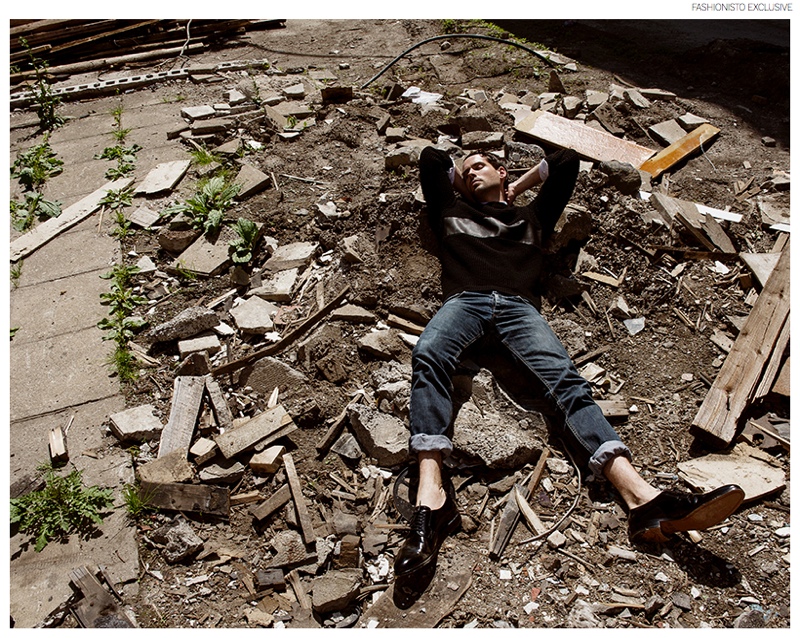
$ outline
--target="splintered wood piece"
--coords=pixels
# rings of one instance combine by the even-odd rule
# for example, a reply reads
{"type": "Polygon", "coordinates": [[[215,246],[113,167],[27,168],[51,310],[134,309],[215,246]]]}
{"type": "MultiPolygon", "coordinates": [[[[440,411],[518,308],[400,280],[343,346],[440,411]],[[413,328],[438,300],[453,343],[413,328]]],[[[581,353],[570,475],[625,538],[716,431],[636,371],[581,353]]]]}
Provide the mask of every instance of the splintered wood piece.
{"type": "MultiPolygon", "coordinates": [[[[496,560],[501,556],[512,536],[520,517],[520,510],[516,498],[512,497],[507,499],[505,507],[501,516],[499,527],[490,548],[490,557],[496,560]]],[[[546,460],[551,452],[546,447],[542,452],[527,486],[516,484],[514,489],[518,488],[523,497],[527,499],[536,488],[544,472],[546,460]]]]}
{"type": "Polygon", "coordinates": [[[267,444],[294,431],[297,427],[290,416],[282,406],[278,405],[255,416],[239,427],[229,429],[214,439],[223,455],[228,459],[245,450],[259,443],[267,444]]]}
{"type": "Polygon", "coordinates": [[[212,486],[177,483],[149,483],[142,481],[140,488],[140,496],[147,504],[161,509],[202,513],[225,517],[229,517],[230,507],[230,493],[229,488],[212,486]]]}
{"type": "Polygon", "coordinates": [[[707,123],[695,129],[657,154],[640,165],[640,169],[649,173],[654,179],[670,168],[702,147],[707,142],[716,137],[721,131],[717,128],[707,123]]]}
{"type": "Polygon", "coordinates": [[[77,589],[81,591],[83,598],[73,607],[76,617],[83,628],[131,628],[135,626],[119,606],[116,598],[108,592],[85,565],[72,570],[70,574],[70,579],[77,589]]]}
{"type": "Polygon", "coordinates": [[[295,568],[286,575],[286,581],[290,584],[301,607],[305,609],[312,609],[312,600],[305,591],[300,578],[299,574],[295,568]]]}
{"type": "Polygon", "coordinates": [[[218,383],[211,375],[206,375],[205,380],[205,387],[213,413],[219,428],[226,430],[233,426],[233,415],[218,383]]]}
{"type": "Polygon", "coordinates": [[[615,160],[627,163],[639,168],[655,151],[616,137],[609,133],[597,130],[584,124],[544,111],[536,111],[515,125],[516,130],[535,139],[560,148],[572,148],[580,155],[587,159],[598,162],[615,160]]]}
{"type": "Polygon", "coordinates": [[[736,250],[731,240],[727,234],[716,219],[710,215],[704,215],[701,222],[702,228],[713,244],[720,250],[725,253],[735,253],[736,250]]]}
{"type": "Polygon", "coordinates": [[[13,241],[10,247],[10,261],[15,262],[33,252],[62,232],[78,223],[93,213],[101,206],[100,201],[107,195],[110,190],[122,190],[131,184],[134,180],[128,178],[109,182],[99,189],[63,210],[59,216],[51,218],[43,222],[13,241]]]}
{"type": "Polygon", "coordinates": [[[188,454],[202,401],[205,384],[203,377],[189,376],[177,376],[174,381],[174,390],[169,419],[161,434],[158,455],[160,457],[176,450],[184,450],[188,454]]]}
{"type": "Polygon", "coordinates": [[[271,496],[263,503],[251,509],[251,513],[258,521],[262,521],[290,501],[292,497],[289,485],[284,485],[271,496]]]}
{"type": "Polygon", "coordinates": [[[712,385],[691,425],[691,430],[698,435],[707,435],[713,440],[724,445],[729,444],[735,436],[740,416],[753,396],[763,375],[765,365],[769,362],[773,351],[788,320],[790,309],[790,251],[787,247],[782,254],[712,385]]]}
{"type": "Polygon", "coordinates": [[[303,538],[305,543],[313,543],[316,539],[316,535],[314,531],[313,525],[306,501],[302,493],[302,488],[291,453],[286,453],[283,457],[285,470],[294,503],[298,521],[300,525],[303,538]]]}
{"type": "Polygon", "coordinates": [[[64,432],[61,426],[56,427],[51,429],[49,433],[49,450],[51,461],[54,463],[65,463],[69,457],[64,432]]]}

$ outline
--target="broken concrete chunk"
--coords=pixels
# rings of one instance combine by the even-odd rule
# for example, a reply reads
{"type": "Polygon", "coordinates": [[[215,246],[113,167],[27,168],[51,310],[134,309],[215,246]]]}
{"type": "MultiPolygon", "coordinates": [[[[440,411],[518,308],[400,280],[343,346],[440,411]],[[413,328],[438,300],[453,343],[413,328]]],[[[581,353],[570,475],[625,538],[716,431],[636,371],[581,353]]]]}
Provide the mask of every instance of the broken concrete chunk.
{"type": "Polygon", "coordinates": [[[368,353],[379,358],[384,359],[400,358],[409,355],[408,347],[399,339],[396,330],[376,330],[366,334],[358,342],[358,347],[368,353]]]}
{"type": "Polygon", "coordinates": [[[213,310],[202,307],[190,307],[182,311],[172,319],[151,329],[150,336],[154,343],[163,342],[190,337],[213,328],[219,323],[219,319],[213,310]]]}
{"type": "Polygon", "coordinates": [[[313,595],[312,602],[314,611],[318,613],[328,613],[345,609],[354,601],[359,592],[361,581],[361,570],[353,568],[330,571],[314,579],[313,584],[313,595]]]}
{"type": "Polygon", "coordinates": [[[192,446],[189,450],[189,454],[193,457],[194,461],[197,465],[201,465],[210,459],[217,453],[218,449],[217,445],[213,440],[205,438],[199,438],[192,446]]]}
{"type": "Polygon", "coordinates": [[[355,323],[374,323],[377,317],[371,312],[359,306],[351,304],[345,304],[332,311],[330,315],[330,320],[340,320],[355,323]]]}
{"type": "Polygon", "coordinates": [[[282,92],[287,98],[292,99],[301,99],[306,96],[306,91],[305,87],[302,82],[283,88],[282,92]]]}
{"type": "Polygon", "coordinates": [[[221,350],[221,344],[219,339],[215,333],[204,333],[188,339],[178,341],[179,356],[182,360],[191,355],[204,352],[213,355],[221,350]]]}
{"type": "Polygon", "coordinates": [[[613,160],[601,162],[598,167],[598,170],[607,175],[609,184],[625,195],[632,195],[638,193],[642,182],[639,172],[635,167],[628,163],[613,160]]]}
{"type": "Polygon", "coordinates": [[[304,267],[310,263],[319,246],[317,242],[297,242],[277,247],[270,258],[264,266],[265,270],[273,272],[304,267]]]}
{"type": "Polygon", "coordinates": [[[491,132],[475,131],[462,134],[462,141],[461,145],[464,150],[485,150],[497,148],[501,148],[503,144],[504,136],[502,132],[491,132]]]}
{"type": "Polygon", "coordinates": [[[686,132],[676,119],[672,119],[650,126],[648,130],[658,141],[667,146],[671,145],[683,137],[686,132]]]}
{"type": "Polygon", "coordinates": [[[299,268],[291,268],[276,273],[260,286],[252,289],[247,293],[248,297],[253,296],[257,296],[267,301],[288,302],[292,300],[292,291],[297,281],[299,268]]]}
{"type": "Polygon", "coordinates": [[[354,403],[348,410],[351,425],[354,433],[362,449],[375,460],[378,465],[385,466],[393,466],[401,463],[408,457],[408,447],[409,432],[404,422],[390,415],[382,413],[373,407],[354,403]]]}
{"type": "Polygon", "coordinates": [[[200,470],[198,477],[203,483],[222,484],[230,484],[237,483],[243,478],[246,467],[242,464],[234,459],[227,459],[207,466],[200,470]]]}
{"type": "Polygon", "coordinates": [[[244,199],[253,195],[265,189],[270,184],[270,177],[250,164],[243,164],[236,177],[233,183],[240,186],[240,189],[237,198],[244,199]]]}
{"type": "Polygon", "coordinates": [[[287,530],[277,533],[270,542],[271,546],[277,552],[271,563],[268,567],[273,568],[289,568],[310,562],[316,561],[316,552],[307,552],[303,539],[297,531],[291,530],[287,530]]]}
{"type": "Polygon", "coordinates": [[[363,453],[354,436],[346,431],[331,447],[331,451],[350,461],[358,461],[363,457],[363,453]]]}
{"type": "Polygon", "coordinates": [[[271,303],[257,296],[254,296],[232,308],[230,312],[237,326],[242,332],[252,334],[265,334],[274,328],[273,316],[278,311],[278,307],[271,303]]]}
{"type": "Polygon", "coordinates": [[[137,470],[138,476],[143,484],[153,485],[188,482],[194,478],[194,472],[191,465],[186,458],[185,450],[174,450],[174,451],[139,466],[137,470]]]}
{"type": "Polygon", "coordinates": [[[199,106],[192,106],[181,108],[181,114],[183,117],[192,121],[211,118],[215,116],[216,112],[212,106],[208,105],[203,105],[199,106]]]}
{"type": "Polygon", "coordinates": [[[710,123],[707,119],[688,113],[687,113],[677,118],[678,123],[685,131],[690,132],[703,125],[710,123]]]}
{"type": "Polygon", "coordinates": [[[136,193],[142,193],[150,195],[159,193],[173,189],[183,177],[191,164],[191,160],[177,160],[175,161],[162,163],[158,165],[150,171],[142,182],[136,189],[136,193]]]}
{"type": "Polygon", "coordinates": [[[193,530],[183,517],[179,517],[173,522],[163,526],[153,531],[150,536],[151,540],[163,546],[162,552],[167,563],[174,564],[194,556],[203,546],[203,541],[193,530]]]}
{"type": "Polygon", "coordinates": [[[650,103],[638,90],[631,88],[624,90],[623,93],[627,102],[636,107],[642,109],[650,107],[650,103]]]}
{"type": "Polygon", "coordinates": [[[144,228],[148,228],[158,223],[161,215],[145,206],[141,206],[126,215],[130,222],[135,225],[144,228]]]}
{"type": "Polygon", "coordinates": [[[163,426],[160,419],[154,415],[154,405],[147,404],[125,410],[114,414],[110,416],[111,423],[110,427],[113,434],[122,442],[152,440],[160,437],[163,426]]]}

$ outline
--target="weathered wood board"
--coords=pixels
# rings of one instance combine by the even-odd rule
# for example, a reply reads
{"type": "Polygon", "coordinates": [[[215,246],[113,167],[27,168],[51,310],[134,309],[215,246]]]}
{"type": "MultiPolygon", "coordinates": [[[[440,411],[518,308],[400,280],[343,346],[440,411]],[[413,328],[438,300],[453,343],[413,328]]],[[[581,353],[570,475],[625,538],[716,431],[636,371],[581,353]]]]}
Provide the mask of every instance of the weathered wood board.
{"type": "Polygon", "coordinates": [[[598,162],[615,160],[628,163],[638,168],[652,155],[654,151],[575,121],[564,118],[545,111],[536,111],[515,125],[516,130],[542,142],[561,148],[572,148],[584,158],[598,162]]]}

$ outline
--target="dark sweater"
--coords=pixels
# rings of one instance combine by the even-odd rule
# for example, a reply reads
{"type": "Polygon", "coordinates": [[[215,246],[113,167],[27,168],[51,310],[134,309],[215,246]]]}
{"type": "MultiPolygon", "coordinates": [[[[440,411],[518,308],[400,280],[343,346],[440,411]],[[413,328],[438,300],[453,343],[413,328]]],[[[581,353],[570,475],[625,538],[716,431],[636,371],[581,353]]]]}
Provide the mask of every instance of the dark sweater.
{"type": "Polygon", "coordinates": [[[440,242],[441,282],[444,299],[464,291],[494,291],[526,298],[538,306],[540,302],[543,254],[542,247],[551,234],[574,189],[579,163],[578,155],[571,149],[558,150],[545,158],[549,170],[547,178],[533,202],[525,207],[502,203],[472,204],[456,194],[448,174],[453,162],[446,152],[427,146],[422,152],[419,161],[420,179],[431,225],[440,242]]]}

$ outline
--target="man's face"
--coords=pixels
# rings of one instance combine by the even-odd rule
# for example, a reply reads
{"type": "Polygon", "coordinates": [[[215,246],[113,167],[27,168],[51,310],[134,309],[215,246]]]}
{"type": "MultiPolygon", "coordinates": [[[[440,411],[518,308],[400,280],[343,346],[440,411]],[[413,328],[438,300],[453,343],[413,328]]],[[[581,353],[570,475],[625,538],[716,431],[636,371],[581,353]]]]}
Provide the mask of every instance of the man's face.
{"type": "Polygon", "coordinates": [[[462,167],[462,177],[469,192],[479,201],[505,200],[504,183],[507,173],[505,167],[494,168],[483,155],[472,155],[465,160],[462,167]]]}

